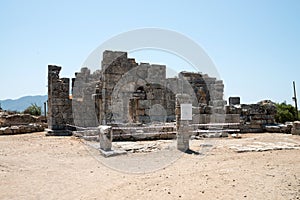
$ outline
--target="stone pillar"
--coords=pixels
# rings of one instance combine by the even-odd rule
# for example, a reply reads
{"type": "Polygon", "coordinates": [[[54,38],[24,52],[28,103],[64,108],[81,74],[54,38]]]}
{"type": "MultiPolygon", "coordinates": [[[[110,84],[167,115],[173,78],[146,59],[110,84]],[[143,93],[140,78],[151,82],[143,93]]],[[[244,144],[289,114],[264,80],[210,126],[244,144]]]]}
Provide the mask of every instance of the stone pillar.
{"type": "Polygon", "coordinates": [[[190,131],[191,131],[189,124],[192,119],[185,118],[185,116],[183,116],[184,112],[184,110],[182,110],[183,104],[192,104],[192,99],[190,95],[186,94],[177,94],[176,97],[176,107],[175,111],[176,117],[177,139],[177,149],[184,152],[188,150],[189,148],[190,131]]]}
{"type": "Polygon", "coordinates": [[[69,96],[69,78],[59,78],[59,75],[61,68],[60,66],[48,65],[48,122],[48,128],[52,131],[49,131],[47,135],[70,135],[70,133],[66,131],[66,124],[73,124],[72,109],[72,102],[69,96]]]}
{"type": "Polygon", "coordinates": [[[111,151],[112,149],[111,150],[112,144],[112,127],[110,126],[105,126],[103,125],[98,127],[99,131],[100,145],[100,149],[104,151],[111,151]]]}
{"type": "Polygon", "coordinates": [[[53,96],[54,94],[54,88],[53,84],[55,84],[59,78],[59,74],[61,69],[61,67],[53,65],[48,65],[48,120],[47,118],[48,124],[48,128],[51,129],[55,126],[55,120],[53,115],[54,109],[52,103],[54,100],[55,96],[53,96]]]}

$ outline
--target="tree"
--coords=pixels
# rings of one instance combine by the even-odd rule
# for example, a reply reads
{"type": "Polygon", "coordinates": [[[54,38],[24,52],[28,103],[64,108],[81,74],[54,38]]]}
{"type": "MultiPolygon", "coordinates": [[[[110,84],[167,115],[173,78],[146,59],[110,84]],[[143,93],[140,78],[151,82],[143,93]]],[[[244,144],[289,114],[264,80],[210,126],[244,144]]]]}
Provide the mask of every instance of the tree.
{"type": "Polygon", "coordinates": [[[277,123],[284,123],[288,121],[295,121],[296,119],[295,115],[297,111],[296,110],[292,105],[288,104],[285,103],[287,102],[282,102],[284,103],[276,104],[277,112],[276,116],[275,114],[275,119],[277,123]]]}
{"type": "Polygon", "coordinates": [[[36,103],[35,103],[33,104],[32,104],[28,107],[25,109],[23,113],[32,115],[39,116],[41,115],[41,108],[39,105],[38,107],[36,103]]]}

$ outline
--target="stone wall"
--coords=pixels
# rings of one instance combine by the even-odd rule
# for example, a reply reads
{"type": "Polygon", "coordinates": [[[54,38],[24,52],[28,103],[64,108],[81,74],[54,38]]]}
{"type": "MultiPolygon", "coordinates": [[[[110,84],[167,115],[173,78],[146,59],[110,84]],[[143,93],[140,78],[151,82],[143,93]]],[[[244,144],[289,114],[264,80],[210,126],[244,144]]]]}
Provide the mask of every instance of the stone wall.
{"type": "Polygon", "coordinates": [[[189,72],[179,72],[179,78],[185,80],[189,87],[193,89],[190,91],[185,88],[183,89],[188,91],[188,94],[196,94],[196,105],[194,100],[193,106],[198,107],[193,109],[193,123],[197,124],[212,123],[224,123],[226,119],[224,109],[224,105],[225,107],[227,101],[223,100],[224,86],[223,81],[210,77],[206,74],[197,73],[189,72]]]}
{"type": "MultiPolygon", "coordinates": [[[[229,97],[229,105],[226,105],[226,101],[223,99],[224,87],[223,81],[210,77],[206,74],[190,72],[180,72],[176,78],[166,78],[166,66],[146,63],[136,63],[135,59],[129,58],[126,52],[114,51],[103,51],[102,69],[91,73],[89,69],[85,67],[75,74],[75,78],[72,81],[72,99],[69,97],[70,89],[69,79],[58,77],[62,67],[51,65],[48,66],[48,128],[57,131],[66,129],[68,124],[73,124],[80,127],[95,127],[108,124],[122,127],[126,123],[133,125],[161,122],[172,122],[176,121],[175,109],[176,103],[176,95],[189,95],[193,108],[193,117],[190,123],[199,126],[210,123],[235,123],[233,128],[228,125],[228,129],[236,129],[240,128],[241,132],[262,132],[275,129],[275,121],[276,107],[271,101],[265,101],[254,104],[240,104],[240,97],[229,97]],[[240,123],[238,128],[236,123],[240,123]]],[[[115,132],[128,136],[127,131],[123,131],[121,127],[119,131],[114,128],[115,132]]],[[[298,134],[298,126],[296,122],[292,131],[298,134]]],[[[285,132],[286,129],[290,131],[291,126],[283,127],[280,132],[285,132]]]]}
{"type": "Polygon", "coordinates": [[[271,102],[267,101],[263,101],[256,104],[250,104],[230,105],[225,107],[225,112],[230,115],[235,114],[240,116],[240,128],[241,132],[248,133],[260,133],[265,131],[265,126],[275,124],[275,122],[276,106],[271,102]]]}
{"type": "Polygon", "coordinates": [[[194,114],[193,123],[205,123],[224,122],[225,118],[224,106],[227,102],[223,100],[223,93],[224,87],[223,82],[205,74],[188,72],[183,72],[179,73],[178,78],[166,78],[166,66],[146,63],[136,63],[134,59],[128,58],[126,52],[112,51],[103,51],[102,69],[92,73],[85,67],[75,74],[75,78],[72,81],[72,101],[69,97],[69,79],[59,78],[59,74],[61,67],[49,65],[49,85],[48,89],[49,97],[48,107],[49,125],[49,129],[61,130],[65,129],[67,124],[73,124],[80,127],[96,127],[101,124],[141,123],[158,122],[168,122],[175,121],[175,94],[186,94],[190,95],[195,109],[194,114]]]}
{"type": "Polygon", "coordinates": [[[73,79],[72,90],[72,108],[74,120],[74,125],[82,127],[96,127],[99,123],[97,118],[96,105],[96,97],[94,96],[97,84],[101,76],[101,71],[95,71],[92,75],[90,71],[87,67],[83,67],[80,72],[75,73],[75,78],[73,79]]]}
{"type": "Polygon", "coordinates": [[[40,124],[29,124],[25,125],[16,125],[8,127],[0,127],[0,135],[5,135],[20,134],[36,132],[39,132],[44,131],[44,127],[40,124]]]}
{"type": "Polygon", "coordinates": [[[153,121],[166,121],[169,115],[173,115],[175,119],[174,113],[175,105],[174,103],[172,109],[167,104],[166,98],[171,98],[166,96],[167,92],[166,83],[166,66],[146,63],[137,64],[134,59],[127,58],[127,52],[120,52],[106,51],[103,53],[102,70],[102,75],[103,77],[99,84],[101,93],[96,96],[101,96],[102,105],[103,117],[105,123],[139,123],[137,122],[146,123],[153,121]]]}
{"type": "Polygon", "coordinates": [[[21,134],[25,133],[38,132],[43,131],[46,126],[45,120],[46,121],[44,116],[34,116],[27,114],[9,114],[8,112],[4,112],[0,111],[0,135],[21,134]]]}
{"type": "Polygon", "coordinates": [[[29,114],[15,114],[11,115],[5,114],[2,113],[4,112],[0,113],[0,127],[14,126],[17,125],[24,125],[32,123],[42,123],[42,117],[33,116],[29,114]]]}
{"type": "Polygon", "coordinates": [[[65,130],[67,124],[73,124],[72,107],[72,102],[69,96],[70,87],[69,84],[70,80],[67,78],[60,78],[59,75],[61,68],[60,66],[48,65],[48,128],[55,132],[56,131],[65,130]]]}
{"type": "MultiPolygon", "coordinates": [[[[139,123],[137,122],[147,123],[151,121],[151,116],[157,115],[157,112],[153,112],[155,105],[165,109],[165,90],[164,85],[165,75],[165,66],[153,66],[147,63],[142,63],[131,70],[122,76],[118,83],[116,83],[112,96],[113,96],[112,105],[113,116],[114,122],[118,123],[119,122],[124,123],[128,122],[139,123]],[[153,74],[152,67],[155,67],[158,72],[160,71],[159,76],[157,74],[153,74]]],[[[163,117],[162,115],[159,116],[163,117]]]]}
{"type": "MultiPolygon", "coordinates": [[[[119,99],[116,98],[118,94],[112,94],[116,86],[120,81],[124,75],[137,66],[137,64],[134,59],[129,59],[126,52],[110,51],[103,51],[102,70],[102,78],[99,84],[101,88],[100,89],[102,100],[100,108],[100,113],[102,113],[102,117],[101,123],[104,124],[114,123],[114,118],[126,118],[126,116],[116,116],[120,113],[124,113],[123,110],[129,105],[123,105],[123,102],[118,102],[119,99]],[[112,107],[120,104],[121,107],[112,107]],[[117,108],[117,111],[113,110],[117,108]]],[[[126,86],[118,87],[125,90],[125,93],[132,89],[130,86],[130,81],[125,81],[126,86]]],[[[131,75],[128,77],[132,79],[131,75]]]]}

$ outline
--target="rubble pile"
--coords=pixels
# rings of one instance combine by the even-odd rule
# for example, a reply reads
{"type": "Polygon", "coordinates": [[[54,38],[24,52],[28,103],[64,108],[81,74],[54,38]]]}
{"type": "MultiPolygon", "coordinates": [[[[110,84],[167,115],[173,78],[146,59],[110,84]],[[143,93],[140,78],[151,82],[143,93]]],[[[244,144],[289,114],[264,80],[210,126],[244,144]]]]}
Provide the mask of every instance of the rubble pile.
{"type": "Polygon", "coordinates": [[[37,132],[44,131],[44,128],[46,124],[46,120],[45,117],[39,116],[40,117],[30,115],[28,114],[10,114],[6,112],[0,112],[0,135],[18,134],[27,133],[37,132]]]}
{"type": "Polygon", "coordinates": [[[4,135],[19,134],[27,133],[38,132],[44,131],[44,127],[40,124],[32,123],[34,124],[22,125],[16,125],[8,127],[1,127],[0,130],[0,135],[4,135]]]}
{"type": "MultiPolygon", "coordinates": [[[[225,107],[225,113],[228,114],[232,114],[230,115],[236,114],[240,116],[240,131],[243,133],[257,133],[264,132],[271,129],[269,125],[275,125],[276,106],[273,102],[266,100],[264,101],[259,102],[256,104],[231,104],[225,107]]],[[[284,126],[282,131],[288,129],[284,126]]],[[[278,130],[279,132],[282,130],[278,130]]]]}

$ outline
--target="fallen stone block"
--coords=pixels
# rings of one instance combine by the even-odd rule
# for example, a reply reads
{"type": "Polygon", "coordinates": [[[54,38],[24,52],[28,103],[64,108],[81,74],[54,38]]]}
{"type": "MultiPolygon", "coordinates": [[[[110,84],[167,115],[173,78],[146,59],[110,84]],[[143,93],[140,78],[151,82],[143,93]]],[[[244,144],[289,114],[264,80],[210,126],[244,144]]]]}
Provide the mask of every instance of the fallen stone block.
{"type": "Polygon", "coordinates": [[[295,121],[294,123],[293,121],[293,126],[291,130],[291,133],[294,135],[300,135],[300,121],[295,121]]]}
{"type": "Polygon", "coordinates": [[[275,133],[279,133],[280,131],[280,127],[276,125],[267,125],[266,127],[265,125],[265,130],[266,132],[275,133]]]}
{"type": "Polygon", "coordinates": [[[293,128],[298,129],[300,129],[300,121],[294,121],[293,124],[293,128]]]}
{"type": "Polygon", "coordinates": [[[10,134],[12,134],[13,133],[11,129],[9,127],[5,127],[3,132],[5,135],[10,134]]]}

